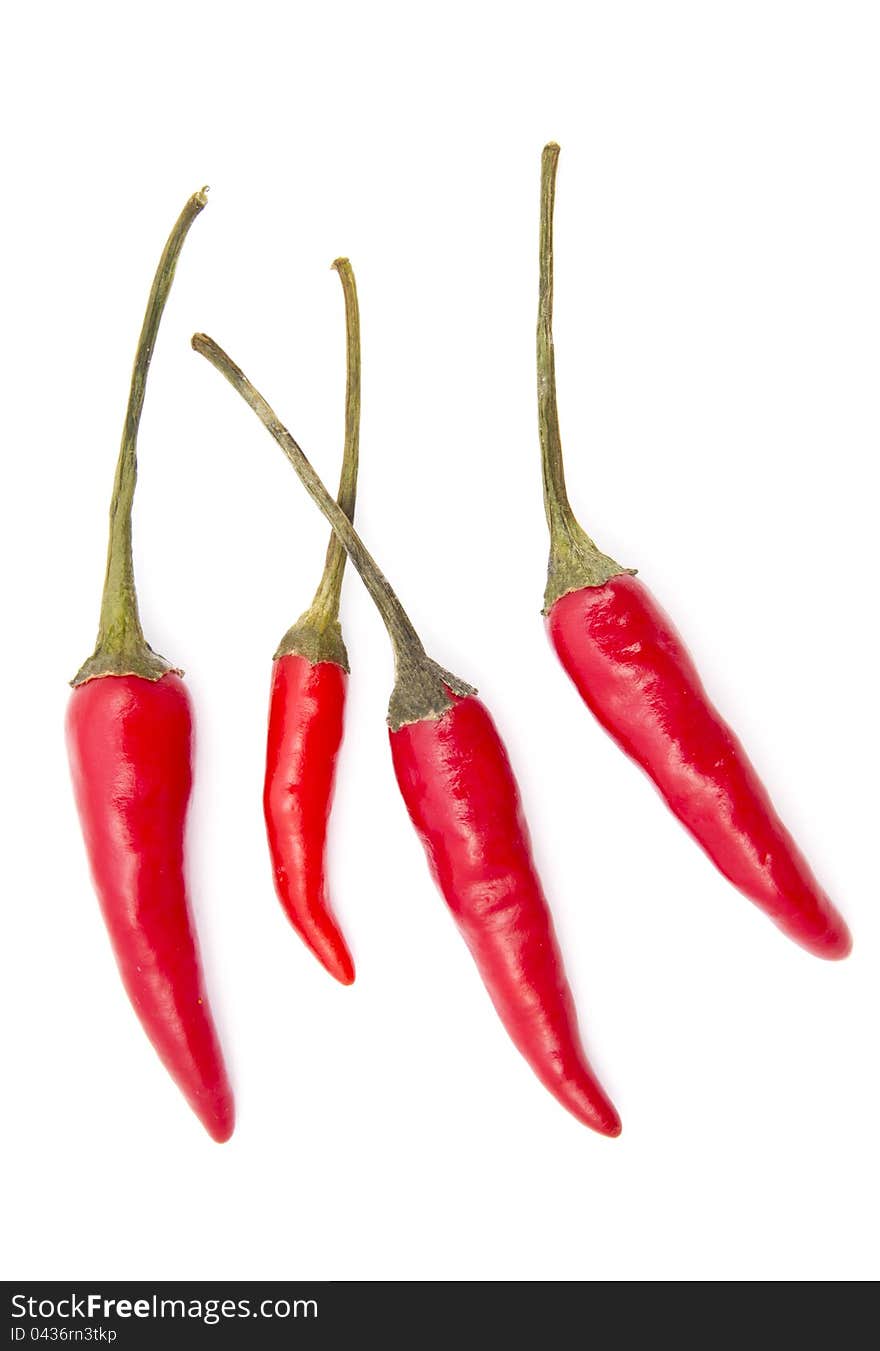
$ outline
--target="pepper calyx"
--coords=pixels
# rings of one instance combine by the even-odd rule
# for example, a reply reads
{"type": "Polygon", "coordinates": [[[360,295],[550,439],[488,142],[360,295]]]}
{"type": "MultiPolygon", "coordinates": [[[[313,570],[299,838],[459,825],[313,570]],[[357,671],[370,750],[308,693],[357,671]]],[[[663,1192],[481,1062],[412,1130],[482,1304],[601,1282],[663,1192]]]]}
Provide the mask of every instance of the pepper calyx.
{"type": "Polygon", "coordinates": [[[142,638],[139,643],[120,644],[100,643],[93,654],[83,664],[69,684],[76,688],[92,680],[108,676],[135,676],[154,682],[158,681],[168,674],[184,675],[183,670],[173,665],[153,650],[142,638]]]}
{"type": "Polygon", "coordinates": [[[600,550],[569,512],[564,520],[555,520],[551,532],[551,543],[546,586],[542,613],[546,615],[561,596],[585,588],[603,586],[616,575],[636,575],[636,569],[624,567],[600,550]]]}
{"type": "Polygon", "coordinates": [[[273,661],[288,655],[300,655],[314,665],[326,662],[336,664],[346,672],[350,672],[349,660],[338,618],[334,617],[328,621],[325,616],[319,616],[310,608],[286,632],[273,655],[273,661]]]}
{"type": "Polygon", "coordinates": [[[396,662],[396,680],[388,706],[387,723],[393,732],[409,724],[438,719],[455,705],[450,693],[462,697],[476,696],[477,690],[439,665],[422,651],[405,653],[398,647],[395,652],[396,662]]]}

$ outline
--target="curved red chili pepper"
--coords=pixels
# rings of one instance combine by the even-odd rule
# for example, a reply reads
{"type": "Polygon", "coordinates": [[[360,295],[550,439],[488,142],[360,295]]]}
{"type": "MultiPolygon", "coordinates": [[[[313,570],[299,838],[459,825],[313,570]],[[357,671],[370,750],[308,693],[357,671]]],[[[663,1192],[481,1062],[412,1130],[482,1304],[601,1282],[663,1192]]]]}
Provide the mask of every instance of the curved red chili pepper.
{"type": "MultiPolygon", "coordinates": [[[[342,741],[348,662],[338,617],[346,554],[335,535],[331,534],[324,571],[312,604],[286,634],[274,656],[263,803],[276,892],[290,922],[329,973],[346,986],[355,981],[354,962],[329,904],[326,882],[326,834],[333,793],[337,755],[342,741]]],[[[338,503],[349,519],[353,518],[357,486],[360,402],[360,349],[358,305],[354,275],[349,260],[340,257],[333,264],[341,279],[345,301],[347,345],[347,373],[345,439],[338,503]]]]}
{"type": "Polygon", "coordinates": [[[185,822],[190,792],[192,728],[190,702],[179,672],[146,644],[138,613],[131,544],[131,511],[136,478],[136,441],[150,360],[179,253],[190,226],[207,201],[202,191],[189,200],[169,237],[153,283],[137,352],[112,501],[107,568],[96,650],[76,675],[67,718],[67,740],[76,799],[95,886],[124,985],[146,1034],[195,1113],[216,1141],[228,1140],[234,1125],[233,1099],[208,1004],[184,878],[183,853],[185,822]]]}
{"type": "Polygon", "coordinates": [[[693,662],[674,627],[645,587],[634,576],[618,575],[602,586],[570,591],[555,602],[547,615],[548,631],[557,654],[588,707],[617,742],[650,776],[670,807],[724,875],[760,907],[794,940],[821,957],[844,957],[852,946],[846,925],[822,889],[774,809],[766,791],[738,739],[708,699],[693,662]]]}
{"type": "Polygon", "coordinates": [[[186,891],[183,867],[184,828],[191,787],[191,710],[187,690],[177,674],[169,673],[156,682],[133,675],[95,678],[75,689],[68,708],[67,737],[75,794],[96,890],[126,991],[148,1037],[192,1108],[214,1139],[227,1140],[234,1126],[233,1100],[209,1009],[186,891]]]}
{"type": "Polygon", "coordinates": [[[210,337],[195,334],[192,345],[230,381],[276,439],[344,546],[382,616],[393,644],[397,677],[389,706],[390,741],[398,784],[442,892],[471,951],[496,1008],[511,1038],[541,1081],[581,1122],[612,1137],[620,1133],[620,1119],[590,1068],[581,1045],[574,1006],[545,899],[532,862],[528,835],[508,758],[490,716],[470,687],[429,659],[405,612],[343,511],[335,504],[296,442],[243,373],[210,337]]]}
{"type": "Polygon", "coordinates": [[[314,663],[304,656],[292,653],[276,658],[273,667],[264,794],[264,812],[277,894],[294,928],[332,976],[347,986],[354,981],[355,971],[351,955],[330,909],[326,894],[325,853],[327,823],[332,799],[337,757],[342,738],[347,677],[344,668],[333,662],[314,663]]]}
{"type": "Polygon", "coordinates": [[[611,1137],[620,1133],[620,1118],[587,1063],[578,1032],[576,1012],[541,884],[533,865],[527,828],[509,759],[487,708],[475,697],[461,698],[448,690],[454,705],[440,717],[411,723],[389,732],[395,775],[410,816],[425,849],[432,872],[475,961],[498,1014],[514,1043],[546,1088],[583,1123],[611,1137]]]}
{"type": "Polygon", "coordinates": [[[696,668],[675,628],[643,584],[600,551],[575,520],[566,494],[556,402],[552,329],[552,224],[558,145],[547,145],[542,158],[541,277],[538,329],[538,381],[545,505],[551,536],[551,553],[545,604],[548,632],[560,660],[587,705],[621,748],[647,772],[673,812],[707,853],[721,872],[792,938],[815,955],[830,959],[846,957],[852,946],[848,926],[820,886],[781,820],[738,739],[707,697],[696,668]]]}

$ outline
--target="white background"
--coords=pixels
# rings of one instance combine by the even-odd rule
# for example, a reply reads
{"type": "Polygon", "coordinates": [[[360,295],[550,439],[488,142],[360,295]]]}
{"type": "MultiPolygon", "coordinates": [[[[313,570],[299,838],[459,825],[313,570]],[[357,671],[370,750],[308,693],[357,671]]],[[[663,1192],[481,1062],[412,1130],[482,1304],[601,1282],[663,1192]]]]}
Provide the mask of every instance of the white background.
{"type": "Polygon", "coordinates": [[[31,4],[7,17],[0,75],[4,143],[3,290],[4,861],[4,1274],[21,1278],[843,1279],[876,1277],[878,1091],[877,724],[878,188],[877,7],[854,3],[389,4],[154,4],[31,4]],[[198,327],[229,347],[334,485],[341,445],[344,374],[343,307],[332,258],[352,257],[363,307],[364,383],[359,525],[436,657],[481,687],[516,765],[592,1059],[625,1120],[618,1142],[591,1135],[545,1094],[506,1040],[428,871],[394,785],[383,720],[392,671],[386,636],[359,582],[347,578],[343,619],[354,671],[331,843],[333,895],[359,968],[352,990],[334,985],[287,927],[272,891],[259,804],[271,653],[312,594],[327,530],[267,433],[187,342],[198,327]],[[199,721],[189,869],[208,978],[238,1098],[238,1131],[224,1148],[210,1143],[154,1057],[123,997],[91,888],[70,791],[62,731],[68,679],[94,644],[108,504],[133,350],[155,261],[183,201],[204,181],[213,191],[188,240],[156,352],[142,430],[135,538],[143,620],[152,645],[185,666],[199,721]],[[533,390],[539,149],[550,137],[562,142],[557,209],[557,345],[561,411],[572,502],[601,546],[640,572],[679,623],[719,704],[736,726],[856,937],[852,959],[834,966],[809,958],[723,882],[581,705],[549,649],[539,615],[546,558],[533,390]]]}

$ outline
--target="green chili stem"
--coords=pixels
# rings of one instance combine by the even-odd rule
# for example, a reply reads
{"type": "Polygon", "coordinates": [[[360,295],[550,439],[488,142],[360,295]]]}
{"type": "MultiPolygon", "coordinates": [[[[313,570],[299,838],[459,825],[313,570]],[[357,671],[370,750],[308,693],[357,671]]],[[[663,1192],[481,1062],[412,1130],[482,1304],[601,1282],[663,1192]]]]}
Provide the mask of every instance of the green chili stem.
{"type": "Polygon", "coordinates": [[[552,141],[543,148],[541,166],[539,273],[539,301],[537,331],[537,383],[544,505],[550,533],[550,556],[543,611],[547,614],[557,599],[566,593],[586,587],[604,585],[611,577],[633,570],[623,568],[600,550],[579,524],[570,505],[566,488],[557,403],[554,346],[552,331],[553,292],[553,229],[556,177],[560,147],[552,141]]]}
{"type": "MultiPolygon", "coordinates": [[[[274,654],[275,659],[290,655],[301,656],[313,663],[332,662],[349,671],[348,656],[338,618],[342,584],[347,555],[335,532],[331,531],[323,574],[310,606],[285,633],[274,654]]],[[[337,503],[349,520],[353,520],[358,478],[361,368],[359,310],[354,275],[349,259],[339,258],[332,265],[339,275],[343,289],[346,323],[346,390],[344,448],[337,503]]]]}
{"type": "Polygon", "coordinates": [[[307,491],[329,522],[361,577],[383,620],[398,659],[405,653],[424,653],[424,649],[414,627],[389,583],[359,537],[342,507],[333,499],[302,450],[268,403],[224,350],[206,334],[195,334],[192,339],[193,348],[207,359],[228,381],[254,412],[279,445],[293,466],[307,491]]]}
{"type": "MultiPolygon", "coordinates": [[[[351,522],[354,518],[359,462],[359,437],[361,386],[360,321],[355,278],[348,258],[337,258],[332,265],[339,275],[343,290],[345,303],[347,372],[345,414],[344,450],[337,499],[337,504],[351,522]]],[[[342,584],[347,554],[335,532],[331,531],[323,574],[311,608],[326,624],[338,618],[342,584]]]]}
{"type": "Polygon", "coordinates": [[[121,623],[142,637],[134,582],[131,515],[137,472],[137,439],[146,389],[146,382],[160,323],[173,281],[178,259],[187,234],[193,222],[208,202],[204,188],[190,198],[170,234],[154,277],[136,353],[110,512],[110,536],[100,624],[101,633],[110,633],[121,623]]]}
{"type": "Polygon", "coordinates": [[[537,332],[537,361],[539,425],[545,510],[551,534],[573,517],[566,489],[557,403],[554,347],[552,331],[553,296],[553,228],[556,176],[560,147],[555,143],[548,143],[542,152],[539,266],[539,302],[537,332]]]}
{"type": "Polygon", "coordinates": [[[109,543],[97,641],[94,654],[75,677],[74,685],[99,675],[133,673],[155,680],[170,669],[169,663],[151,651],[144,638],[139,615],[132,554],[132,508],[137,475],[137,438],[146,389],[147,377],[161,319],[174,277],[177,262],[189,228],[208,202],[204,187],[189,199],[168,238],[153,279],[134,362],[129,395],[110,508],[109,543]]]}
{"type": "Polygon", "coordinates": [[[300,447],[267,402],[228,355],[207,335],[195,334],[191,345],[222,374],[251,408],[285,453],[307,491],[329,522],[362,579],[385,624],[394,652],[396,679],[389,706],[389,724],[395,730],[406,724],[440,717],[453,705],[449,691],[462,697],[475,694],[474,689],[429,658],[410,620],[390,585],[357,533],[345,512],[331,496],[300,447]]]}

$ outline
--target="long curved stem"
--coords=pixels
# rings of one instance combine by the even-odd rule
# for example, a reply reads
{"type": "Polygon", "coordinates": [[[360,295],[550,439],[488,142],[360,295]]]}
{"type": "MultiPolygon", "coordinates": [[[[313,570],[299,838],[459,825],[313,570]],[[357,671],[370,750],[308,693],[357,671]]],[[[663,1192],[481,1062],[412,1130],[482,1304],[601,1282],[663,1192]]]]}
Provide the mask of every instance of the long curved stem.
{"type": "MultiPolygon", "coordinates": [[[[274,654],[275,659],[288,655],[300,655],[313,663],[332,662],[349,671],[348,655],[338,619],[342,584],[347,555],[335,532],[331,530],[322,577],[310,606],[286,632],[274,654]]],[[[359,306],[353,269],[347,258],[337,258],[332,265],[339,275],[344,294],[346,327],[346,390],[344,447],[337,502],[349,520],[353,520],[358,480],[361,370],[359,306]]]]}
{"type": "Polygon", "coordinates": [[[566,489],[557,403],[554,347],[552,331],[553,299],[553,230],[556,176],[560,147],[555,143],[549,143],[542,151],[539,264],[539,302],[537,332],[537,359],[539,430],[542,456],[542,471],[545,511],[551,533],[573,517],[566,489]]]}
{"type": "Polygon", "coordinates": [[[192,339],[192,347],[209,361],[228,381],[250,407],[274,438],[294,467],[308,493],[327,519],[357,569],[383,620],[395,649],[400,646],[424,650],[415,629],[387,580],[355,531],[346,513],[332,497],[298,444],[267,402],[243,372],[219,345],[206,334],[195,334],[192,339]]]}
{"type": "Polygon", "coordinates": [[[452,703],[444,687],[462,696],[475,693],[471,687],[439,666],[428,657],[415,629],[388,581],[363,543],[345,512],[332,497],[300,447],[267,402],[223,349],[206,334],[195,334],[191,340],[194,350],[206,358],[227,380],[256,414],[288,458],[308,493],[329,522],[360,576],[383,620],[393,647],[396,671],[396,684],[389,708],[389,720],[393,729],[408,723],[441,716],[452,703]]]}
{"type": "Polygon", "coordinates": [[[190,197],[168,238],[154,276],[136,352],[110,508],[110,532],[96,650],[74,678],[74,685],[104,674],[136,674],[157,680],[171,668],[169,663],[152,651],[144,638],[139,615],[132,554],[132,508],[137,476],[137,440],[150,364],[162,316],[174,278],[178,258],[191,225],[208,202],[204,187],[190,197]]]}
{"type": "MultiPolygon", "coordinates": [[[[347,376],[346,387],[344,449],[337,499],[337,504],[351,522],[354,518],[359,462],[359,440],[361,385],[360,320],[355,278],[350,261],[346,258],[337,258],[332,265],[339,275],[343,290],[345,303],[347,376]]],[[[334,620],[338,617],[342,583],[347,555],[335,532],[331,532],[327,550],[324,572],[312,605],[334,620]]]]}
{"type": "Polygon", "coordinates": [[[623,568],[599,549],[578,523],[570,505],[566,487],[556,393],[555,356],[552,329],[553,299],[553,230],[556,178],[560,147],[552,141],[543,148],[541,166],[539,273],[539,299],[537,329],[537,383],[544,505],[550,533],[550,556],[543,612],[548,613],[557,599],[566,593],[583,588],[603,585],[612,577],[631,570],[623,568]]]}

